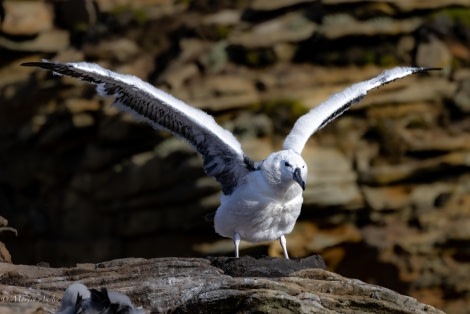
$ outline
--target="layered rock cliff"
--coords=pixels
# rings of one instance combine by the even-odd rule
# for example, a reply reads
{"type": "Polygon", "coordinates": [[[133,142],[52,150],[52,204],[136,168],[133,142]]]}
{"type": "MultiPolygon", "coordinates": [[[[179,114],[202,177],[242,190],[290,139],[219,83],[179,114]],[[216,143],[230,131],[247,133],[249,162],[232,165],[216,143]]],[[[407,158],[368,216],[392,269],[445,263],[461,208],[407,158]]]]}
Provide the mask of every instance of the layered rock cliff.
{"type": "MultiPolygon", "coordinates": [[[[292,234],[287,239],[291,256],[321,254],[330,270],[349,277],[378,284],[453,313],[465,313],[470,304],[470,253],[470,138],[469,1],[392,1],[372,2],[331,0],[315,1],[169,1],[161,0],[131,1],[2,1],[2,26],[0,40],[0,213],[19,234],[2,232],[1,238],[11,253],[13,263],[33,264],[45,261],[56,267],[128,257],[187,257],[232,254],[232,242],[218,237],[203,217],[217,208],[220,188],[215,180],[204,175],[200,157],[185,143],[163,132],[157,132],[108,106],[109,101],[98,97],[91,86],[18,65],[23,62],[47,59],[62,61],[93,61],[119,72],[135,75],[214,115],[219,123],[236,134],[247,154],[259,161],[278,148],[297,117],[342,88],[374,76],[386,68],[401,65],[444,67],[441,73],[407,78],[373,92],[363,102],[313,136],[303,154],[310,168],[302,214],[292,234]]],[[[242,255],[281,255],[278,242],[258,245],[242,244],[242,255]]]]}

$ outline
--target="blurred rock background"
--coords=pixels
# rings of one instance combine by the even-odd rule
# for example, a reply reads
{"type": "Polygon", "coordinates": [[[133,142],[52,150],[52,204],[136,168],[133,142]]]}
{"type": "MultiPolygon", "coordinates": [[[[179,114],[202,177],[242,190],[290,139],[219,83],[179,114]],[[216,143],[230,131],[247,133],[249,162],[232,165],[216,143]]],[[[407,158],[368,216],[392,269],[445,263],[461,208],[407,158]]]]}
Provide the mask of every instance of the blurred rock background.
{"type": "MultiPolygon", "coordinates": [[[[303,154],[310,168],[302,214],[292,234],[287,237],[291,256],[322,255],[331,271],[396,290],[451,313],[470,313],[470,221],[470,4],[469,0],[412,1],[281,0],[225,1],[115,0],[0,1],[0,213],[18,233],[8,232],[5,219],[0,237],[10,252],[13,263],[35,264],[43,261],[57,267],[83,262],[96,262],[122,257],[233,255],[232,240],[221,239],[203,217],[218,207],[219,186],[214,179],[204,176],[201,159],[186,143],[164,132],[158,132],[109,106],[110,100],[97,96],[92,86],[36,69],[19,67],[19,63],[44,59],[59,61],[91,61],[121,73],[132,74],[213,115],[220,124],[235,133],[247,154],[258,161],[279,148],[297,117],[341,89],[379,74],[385,68],[401,65],[444,67],[442,72],[406,78],[372,92],[365,100],[311,138],[303,154]]],[[[278,242],[255,245],[244,243],[242,254],[282,256],[278,242]]]]}

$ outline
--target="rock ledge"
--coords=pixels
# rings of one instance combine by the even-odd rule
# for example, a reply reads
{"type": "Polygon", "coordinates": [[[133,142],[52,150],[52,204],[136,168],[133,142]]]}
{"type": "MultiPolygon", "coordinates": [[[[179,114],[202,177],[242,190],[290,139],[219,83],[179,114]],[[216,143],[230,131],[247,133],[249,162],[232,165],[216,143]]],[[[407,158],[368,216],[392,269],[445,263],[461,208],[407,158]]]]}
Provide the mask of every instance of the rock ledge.
{"type": "Polygon", "coordinates": [[[444,313],[410,297],[404,296],[385,288],[346,278],[325,270],[323,260],[318,255],[307,258],[295,260],[287,260],[276,258],[261,258],[243,257],[237,260],[225,257],[199,258],[156,258],[152,259],[134,258],[114,260],[96,264],[80,264],[72,268],[52,268],[2,263],[0,281],[1,296],[0,313],[54,313],[60,306],[60,300],[65,289],[74,282],[81,282],[90,288],[104,287],[128,295],[136,306],[142,306],[147,312],[200,313],[240,312],[325,313],[444,313]]]}

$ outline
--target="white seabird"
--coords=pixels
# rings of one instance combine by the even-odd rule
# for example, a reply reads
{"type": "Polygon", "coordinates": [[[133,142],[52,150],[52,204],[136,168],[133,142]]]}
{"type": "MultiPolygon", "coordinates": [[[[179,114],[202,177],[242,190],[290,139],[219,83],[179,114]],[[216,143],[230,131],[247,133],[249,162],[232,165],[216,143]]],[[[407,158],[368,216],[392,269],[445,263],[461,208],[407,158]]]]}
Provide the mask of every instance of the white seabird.
{"type": "Polygon", "coordinates": [[[75,63],[54,63],[45,61],[23,63],[22,66],[34,66],[50,70],[57,74],[71,76],[97,85],[97,92],[103,96],[115,96],[112,104],[125,111],[133,113],[138,118],[147,122],[156,129],[164,129],[188,141],[203,157],[205,174],[215,177],[222,186],[221,203],[214,217],[214,226],[217,233],[225,237],[232,238],[235,246],[235,257],[239,257],[239,243],[241,239],[253,243],[279,239],[285,258],[288,258],[285,235],[291,232],[300,213],[303,200],[302,195],[307,177],[307,166],[301,155],[304,146],[311,135],[347,110],[353,104],[359,103],[370,90],[409,75],[436,69],[420,67],[397,67],[386,71],[374,78],[363,82],[357,83],[334,95],[299,118],[285,140],[281,151],[273,153],[261,162],[254,162],[244,153],[239,142],[232,133],[218,125],[212,117],[201,110],[194,108],[134,76],[119,74],[103,68],[96,64],[83,62],[75,63]]]}

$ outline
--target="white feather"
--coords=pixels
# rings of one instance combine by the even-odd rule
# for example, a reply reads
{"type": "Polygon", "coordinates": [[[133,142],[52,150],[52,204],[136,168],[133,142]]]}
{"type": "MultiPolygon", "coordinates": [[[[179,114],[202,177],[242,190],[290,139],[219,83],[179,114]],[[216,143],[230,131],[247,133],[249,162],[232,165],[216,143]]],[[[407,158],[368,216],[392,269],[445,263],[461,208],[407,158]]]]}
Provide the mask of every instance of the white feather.
{"type": "Polygon", "coordinates": [[[350,107],[351,104],[358,103],[370,90],[411,74],[427,70],[429,70],[425,68],[401,67],[397,67],[386,71],[374,78],[363,82],[357,83],[342,91],[331,96],[324,102],[320,104],[298,119],[293,128],[284,141],[283,149],[290,149],[300,154],[309,138],[319,129],[324,126],[350,107]],[[331,116],[343,108],[344,110],[337,116],[331,116]]]}

